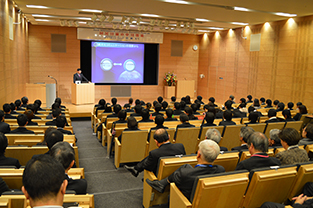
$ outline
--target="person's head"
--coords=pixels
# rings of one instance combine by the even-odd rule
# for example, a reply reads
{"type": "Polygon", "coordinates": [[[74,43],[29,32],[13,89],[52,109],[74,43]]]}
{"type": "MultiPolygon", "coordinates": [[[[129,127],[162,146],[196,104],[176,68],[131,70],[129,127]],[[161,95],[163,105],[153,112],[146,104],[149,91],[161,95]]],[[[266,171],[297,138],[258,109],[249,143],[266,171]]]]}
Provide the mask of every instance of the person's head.
{"type": "Polygon", "coordinates": [[[201,103],[202,99],[202,96],[198,95],[197,97],[197,101],[198,99],[201,103]]]}
{"type": "Polygon", "coordinates": [[[6,113],[10,113],[11,112],[11,108],[10,104],[6,103],[3,105],[3,111],[6,113]]]}
{"type": "Polygon", "coordinates": [[[56,160],[57,161],[61,163],[65,171],[69,170],[74,164],[75,160],[75,153],[73,147],[67,142],[59,142],[54,145],[53,146],[50,151],[50,156],[56,160]]]}
{"type": "Polygon", "coordinates": [[[210,102],[214,104],[215,100],[215,98],[214,97],[210,97],[209,99],[209,103],[210,102]]]}
{"type": "Polygon", "coordinates": [[[291,114],[290,110],[285,109],[285,110],[282,111],[282,115],[283,115],[285,119],[290,119],[291,118],[291,114]]]}
{"type": "Polygon", "coordinates": [[[112,98],[111,101],[113,106],[116,105],[117,101],[117,99],[116,98],[112,98]]]}
{"type": "Polygon", "coordinates": [[[241,98],[239,102],[242,103],[246,103],[246,99],[245,98],[241,98]]]}
{"type": "Polygon", "coordinates": [[[247,144],[249,148],[249,152],[252,154],[253,154],[257,152],[262,152],[266,153],[268,150],[268,145],[269,147],[268,140],[264,134],[259,132],[253,132],[249,137],[247,141],[247,144]]]}
{"type": "Polygon", "coordinates": [[[241,103],[239,106],[239,108],[245,108],[246,107],[246,103],[241,103]]]}
{"type": "Polygon", "coordinates": [[[136,99],[135,101],[135,105],[140,105],[141,104],[139,99],[136,99]]]}
{"type": "Polygon", "coordinates": [[[175,102],[174,104],[174,108],[177,110],[180,110],[180,103],[179,102],[175,102]]]}
{"type": "Polygon", "coordinates": [[[0,122],[3,121],[4,117],[4,111],[0,110],[0,122]]]}
{"type": "Polygon", "coordinates": [[[172,102],[175,102],[176,101],[176,97],[174,96],[172,96],[171,99],[172,102]]]}
{"type": "Polygon", "coordinates": [[[181,101],[180,104],[180,109],[183,110],[184,110],[186,106],[186,102],[185,101],[181,101]]]}
{"type": "Polygon", "coordinates": [[[58,142],[60,142],[64,140],[64,136],[63,133],[55,129],[53,130],[52,130],[48,133],[45,135],[45,139],[44,139],[46,142],[49,149],[50,150],[53,146],[55,144],[58,142]]]}
{"type": "Polygon", "coordinates": [[[211,112],[215,114],[214,115],[216,114],[216,110],[215,107],[210,106],[207,111],[207,112],[211,112]]]}
{"type": "Polygon", "coordinates": [[[145,103],[142,99],[140,102],[140,105],[145,106],[145,103]]]}
{"type": "Polygon", "coordinates": [[[302,135],[303,138],[308,138],[312,140],[313,140],[313,125],[312,123],[308,123],[310,124],[307,124],[305,128],[303,128],[302,135]]]}
{"type": "Polygon", "coordinates": [[[202,161],[203,162],[209,163],[213,163],[215,159],[216,159],[220,152],[220,148],[216,142],[211,140],[206,140],[208,139],[201,141],[199,144],[199,149],[197,155],[198,162],[200,158],[202,161]]]}
{"type": "Polygon", "coordinates": [[[58,109],[54,109],[53,108],[52,113],[53,118],[56,118],[61,115],[61,109],[57,108],[58,109]]]}
{"type": "Polygon", "coordinates": [[[191,107],[187,106],[187,108],[186,106],[184,110],[188,116],[192,116],[193,115],[193,111],[191,107]]]}
{"type": "Polygon", "coordinates": [[[30,121],[34,118],[34,114],[31,110],[27,110],[23,113],[26,115],[28,119],[28,121],[30,121]]]}
{"type": "Polygon", "coordinates": [[[16,99],[14,103],[18,109],[21,105],[21,100],[17,99],[17,101],[16,99]]]}
{"type": "Polygon", "coordinates": [[[24,114],[19,114],[17,118],[17,122],[20,127],[26,126],[27,122],[28,124],[28,119],[26,115],[24,114]]]}
{"type": "Polygon", "coordinates": [[[155,124],[158,126],[162,126],[164,122],[164,117],[161,115],[156,115],[155,120],[155,124]]]}
{"type": "Polygon", "coordinates": [[[268,112],[268,118],[275,117],[276,117],[277,114],[275,110],[274,109],[270,109],[268,112]]]}
{"type": "Polygon", "coordinates": [[[165,110],[166,110],[166,109],[168,106],[168,102],[164,101],[162,103],[162,109],[165,110]]]}
{"type": "Polygon", "coordinates": [[[255,132],[253,128],[246,126],[242,127],[241,126],[240,133],[240,140],[244,142],[245,143],[247,143],[248,139],[249,138],[251,134],[255,132]]]}
{"type": "Polygon", "coordinates": [[[127,115],[127,112],[124,110],[120,110],[118,114],[119,121],[120,120],[125,120],[127,115]]]}
{"type": "Polygon", "coordinates": [[[39,108],[40,107],[41,107],[42,102],[40,102],[42,101],[38,99],[34,101],[34,104],[37,104],[39,108]]]}
{"type": "Polygon", "coordinates": [[[205,135],[205,137],[206,139],[215,141],[218,145],[221,139],[221,135],[220,132],[216,129],[215,128],[212,128],[208,129],[205,135]]]}
{"type": "Polygon", "coordinates": [[[255,111],[255,108],[253,106],[249,106],[248,109],[248,113],[251,113],[255,111]]]}
{"type": "Polygon", "coordinates": [[[253,96],[249,95],[247,97],[249,101],[252,101],[252,97],[253,96]]]}
{"type": "Polygon", "coordinates": [[[224,103],[226,109],[229,110],[233,109],[232,108],[232,101],[228,100],[224,103]]]}
{"type": "Polygon", "coordinates": [[[223,116],[226,121],[231,121],[232,119],[232,112],[230,110],[226,110],[225,112],[224,110],[223,116]]]}
{"type": "Polygon", "coordinates": [[[266,101],[267,106],[272,107],[272,100],[268,99],[266,101]]]}
{"type": "Polygon", "coordinates": [[[28,110],[30,110],[34,113],[36,113],[37,109],[37,105],[36,107],[35,104],[28,104],[26,108],[28,110]]]}
{"type": "Polygon", "coordinates": [[[302,102],[297,102],[296,106],[297,106],[298,109],[300,105],[303,105],[302,102]]]}
{"type": "Polygon", "coordinates": [[[62,116],[58,116],[56,119],[56,126],[59,127],[64,128],[66,124],[66,117],[61,115],[62,116]]]}
{"type": "Polygon", "coordinates": [[[292,102],[288,102],[287,106],[291,111],[294,106],[294,103],[292,102]]]}
{"type": "Polygon", "coordinates": [[[253,106],[258,107],[260,106],[259,99],[254,99],[253,104],[253,106]]]}
{"type": "Polygon", "coordinates": [[[79,67],[77,70],[78,75],[79,74],[83,73],[82,72],[82,71],[79,67]]]}
{"type": "Polygon", "coordinates": [[[111,107],[110,103],[106,103],[105,106],[105,112],[111,112],[112,111],[112,107],[111,107]]]}
{"type": "Polygon", "coordinates": [[[150,102],[147,102],[146,105],[146,109],[150,110],[152,106],[150,102]]]}
{"type": "Polygon", "coordinates": [[[248,120],[252,122],[250,123],[256,123],[258,121],[259,115],[257,112],[251,112],[248,117],[248,120]]]}
{"type": "Polygon", "coordinates": [[[281,140],[281,142],[282,146],[286,149],[290,146],[297,145],[299,142],[301,138],[300,139],[300,135],[297,130],[296,130],[292,128],[284,128],[284,129],[280,131],[279,135],[278,135],[281,140]]]}
{"type": "Polygon", "coordinates": [[[59,103],[61,106],[62,100],[61,102],[61,98],[57,97],[55,100],[55,103],[59,103]]]}
{"type": "Polygon", "coordinates": [[[172,118],[173,112],[173,110],[169,108],[166,110],[166,114],[167,118],[172,118]]]}
{"type": "Polygon", "coordinates": [[[46,205],[55,205],[62,206],[63,202],[63,197],[65,193],[67,184],[68,182],[65,178],[65,173],[64,169],[60,163],[48,155],[43,155],[40,157],[32,158],[26,165],[23,174],[23,179],[22,177],[23,185],[22,190],[26,198],[30,200],[31,207],[41,206],[46,205]]]}
{"type": "Polygon", "coordinates": [[[186,103],[189,103],[187,104],[191,103],[191,99],[189,95],[187,95],[186,98],[186,103]]]}
{"type": "Polygon", "coordinates": [[[230,95],[229,98],[229,100],[234,101],[234,98],[236,98],[232,95],[230,95]]]}
{"type": "Polygon", "coordinates": [[[157,103],[154,108],[157,113],[162,109],[162,105],[159,103],[157,103]]]}
{"type": "Polygon", "coordinates": [[[103,99],[100,99],[99,101],[99,105],[104,107],[106,103],[107,102],[103,99]]]}
{"type": "Polygon", "coordinates": [[[189,121],[189,117],[184,113],[181,113],[180,116],[180,120],[183,124],[184,123],[189,121]]]}
{"type": "Polygon", "coordinates": [[[158,145],[159,147],[162,143],[170,141],[169,140],[169,136],[166,130],[162,128],[157,130],[156,129],[154,136],[153,135],[155,142],[156,140],[157,144],[160,144],[158,145]]]}
{"type": "Polygon", "coordinates": [[[1,132],[0,133],[0,155],[4,155],[6,149],[8,145],[8,141],[6,136],[1,132]]]}
{"type": "Polygon", "coordinates": [[[21,100],[24,106],[25,105],[28,103],[28,98],[24,96],[24,97],[21,98],[21,100]]]}
{"type": "Polygon", "coordinates": [[[138,126],[138,122],[137,121],[133,116],[129,116],[127,119],[127,124],[128,128],[136,128],[138,126]]]}
{"type": "Polygon", "coordinates": [[[160,95],[157,99],[157,101],[161,104],[163,100],[163,99],[160,95]]]}
{"type": "Polygon", "coordinates": [[[56,102],[52,104],[52,109],[56,109],[60,108],[60,103],[56,102]]]}
{"type": "Polygon", "coordinates": [[[142,106],[140,105],[136,105],[134,108],[134,109],[137,114],[141,114],[142,106]]]}
{"type": "Polygon", "coordinates": [[[278,135],[279,135],[280,130],[278,129],[272,129],[271,131],[270,129],[269,136],[269,146],[277,145],[281,145],[280,139],[278,135]]]}
{"type": "Polygon", "coordinates": [[[302,105],[301,105],[298,107],[300,114],[307,114],[308,112],[306,106],[302,105]]]}
{"type": "Polygon", "coordinates": [[[214,113],[210,112],[206,112],[205,116],[204,120],[205,119],[207,123],[212,124],[213,124],[215,117],[214,113]]]}
{"type": "Polygon", "coordinates": [[[191,105],[191,109],[194,111],[192,112],[196,112],[198,110],[199,106],[198,104],[194,103],[192,104],[191,105]]]}
{"type": "Polygon", "coordinates": [[[265,103],[265,98],[263,97],[261,97],[260,100],[262,103],[265,103]]]}
{"type": "Polygon", "coordinates": [[[133,98],[129,98],[129,101],[128,101],[131,106],[133,102],[133,98]]]}
{"type": "Polygon", "coordinates": [[[114,105],[113,110],[115,114],[119,114],[118,113],[122,108],[119,104],[115,104],[117,105],[114,105]]]}
{"type": "Polygon", "coordinates": [[[279,111],[283,111],[285,107],[285,104],[281,102],[279,104],[278,102],[277,108],[279,111]]]}
{"type": "Polygon", "coordinates": [[[12,101],[10,104],[11,110],[11,112],[16,110],[16,106],[12,101]]]}
{"type": "Polygon", "coordinates": [[[44,141],[46,144],[46,139],[48,134],[51,132],[57,130],[53,127],[50,127],[46,129],[44,135],[44,141]]]}
{"type": "Polygon", "coordinates": [[[273,104],[276,106],[278,105],[279,101],[280,100],[274,100],[273,104]]]}
{"type": "Polygon", "coordinates": [[[149,112],[147,109],[142,109],[141,111],[141,115],[143,120],[148,120],[149,118],[150,113],[149,112]]]}

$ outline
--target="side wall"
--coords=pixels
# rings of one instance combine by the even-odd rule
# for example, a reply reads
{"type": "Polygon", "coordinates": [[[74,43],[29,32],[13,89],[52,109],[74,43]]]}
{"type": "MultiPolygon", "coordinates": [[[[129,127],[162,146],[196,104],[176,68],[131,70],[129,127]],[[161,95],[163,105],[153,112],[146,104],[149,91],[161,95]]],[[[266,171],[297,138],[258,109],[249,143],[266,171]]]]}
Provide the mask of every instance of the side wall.
{"type": "Polygon", "coordinates": [[[0,106],[7,102],[11,102],[24,96],[26,92],[25,89],[26,83],[29,82],[28,41],[28,23],[22,18],[18,18],[19,16],[15,11],[14,7],[9,1],[5,0],[1,0],[0,7],[0,75],[0,106]],[[13,40],[10,39],[10,27],[13,29],[13,40]],[[12,17],[12,21],[10,25],[10,17],[12,17]],[[14,23],[20,23],[18,24],[13,24],[14,23]]]}

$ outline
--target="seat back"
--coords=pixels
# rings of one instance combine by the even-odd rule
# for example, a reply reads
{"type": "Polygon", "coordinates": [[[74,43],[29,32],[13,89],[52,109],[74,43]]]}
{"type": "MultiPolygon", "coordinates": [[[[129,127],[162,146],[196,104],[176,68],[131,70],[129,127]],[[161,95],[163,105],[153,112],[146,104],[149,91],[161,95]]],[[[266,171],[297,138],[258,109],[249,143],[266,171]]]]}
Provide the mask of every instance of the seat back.
{"type": "Polygon", "coordinates": [[[205,135],[208,129],[214,128],[218,130],[222,136],[222,134],[224,129],[224,126],[206,126],[202,127],[201,135],[199,137],[199,141],[200,139],[199,143],[200,142],[204,140],[205,139],[205,135]]]}
{"type": "Polygon", "coordinates": [[[230,149],[233,147],[240,146],[241,143],[239,139],[240,131],[241,127],[245,126],[243,125],[232,125],[230,126],[225,126],[225,128],[224,133],[220,142],[219,145],[228,148],[226,149],[230,149]]]}
{"type": "Polygon", "coordinates": [[[200,127],[193,127],[189,128],[180,128],[176,129],[176,134],[175,143],[181,143],[184,145],[187,156],[188,155],[196,152],[198,148],[197,146],[198,142],[198,138],[200,129],[200,127]]]}
{"type": "MultiPolygon", "coordinates": [[[[243,150],[245,151],[241,151],[239,154],[239,162],[243,161],[244,160],[249,159],[251,156],[250,152],[247,150],[243,150]]],[[[267,155],[271,157],[274,157],[274,149],[272,148],[270,149],[268,149],[267,155]]]]}
{"type": "Polygon", "coordinates": [[[297,166],[286,166],[288,167],[283,167],[276,169],[265,168],[261,169],[255,169],[250,172],[250,175],[252,175],[245,197],[243,204],[243,207],[247,208],[251,208],[260,207],[265,201],[269,201],[278,203],[282,203],[288,198],[290,191],[294,185],[297,173],[297,166]]]}
{"type": "Polygon", "coordinates": [[[263,133],[268,137],[266,138],[269,138],[269,134],[270,130],[275,129],[283,129],[285,125],[285,122],[276,122],[274,123],[267,123],[265,130],[263,133]]]}
{"type": "Polygon", "coordinates": [[[293,128],[297,130],[298,131],[300,131],[301,127],[302,127],[303,121],[292,121],[290,122],[286,122],[286,124],[284,128],[293,128]]]}
{"type": "Polygon", "coordinates": [[[260,123],[258,124],[247,124],[247,126],[253,128],[255,132],[259,132],[263,133],[266,126],[266,123],[260,123]]]}
{"type": "Polygon", "coordinates": [[[214,160],[214,165],[220,165],[224,167],[226,172],[230,171],[234,171],[237,165],[239,158],[237,150],[236,152],[224,152],[223,154],[219,154],[215,161],[214,160]]]}

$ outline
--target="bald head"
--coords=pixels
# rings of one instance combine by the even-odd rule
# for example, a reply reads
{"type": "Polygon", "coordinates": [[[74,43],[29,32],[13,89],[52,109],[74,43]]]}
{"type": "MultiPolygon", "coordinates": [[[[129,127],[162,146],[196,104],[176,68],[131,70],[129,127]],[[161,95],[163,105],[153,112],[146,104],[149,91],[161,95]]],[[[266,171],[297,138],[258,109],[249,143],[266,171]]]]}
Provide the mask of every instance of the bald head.
{"type": "Polygon", "coordinates": [[[201,157],[202,160],[207,162],[210,163],[214,162],[215,158],[216,159],[220,152],[220,148],[216,142],[211,140],[204,140],[199,143],[199,150],[201,157]]]}
{"type": "Polygon", "coordinates": [[[169,140],[169,136],[166,130],[162,128],[157,130],[156,131],[154,135],[154,139],[159,143],[167,142],[169,140]]]}

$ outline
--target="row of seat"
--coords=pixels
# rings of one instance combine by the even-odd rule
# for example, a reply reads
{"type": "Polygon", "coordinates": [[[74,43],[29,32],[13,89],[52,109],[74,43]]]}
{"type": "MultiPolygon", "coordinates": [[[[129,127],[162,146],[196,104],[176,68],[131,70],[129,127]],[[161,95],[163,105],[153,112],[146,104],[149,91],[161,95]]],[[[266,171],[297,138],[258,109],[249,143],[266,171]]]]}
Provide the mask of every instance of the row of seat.
{"type": "MultiPolygon", "coordinates": [[[[43,118],[45,119],[32,119],[32,121],[38,123],[38,126],[45,126],[46,122],[53,121],[53,119],[47,119],[43,118]]],[[[18,125],[17,120],[18,119],[5,119],[4,122],[9,124],[10,125],[18,125]]],[[[70,127],[71,125],[71,119],[69,118],[67,118],[67,122],[70,127]]]]}

